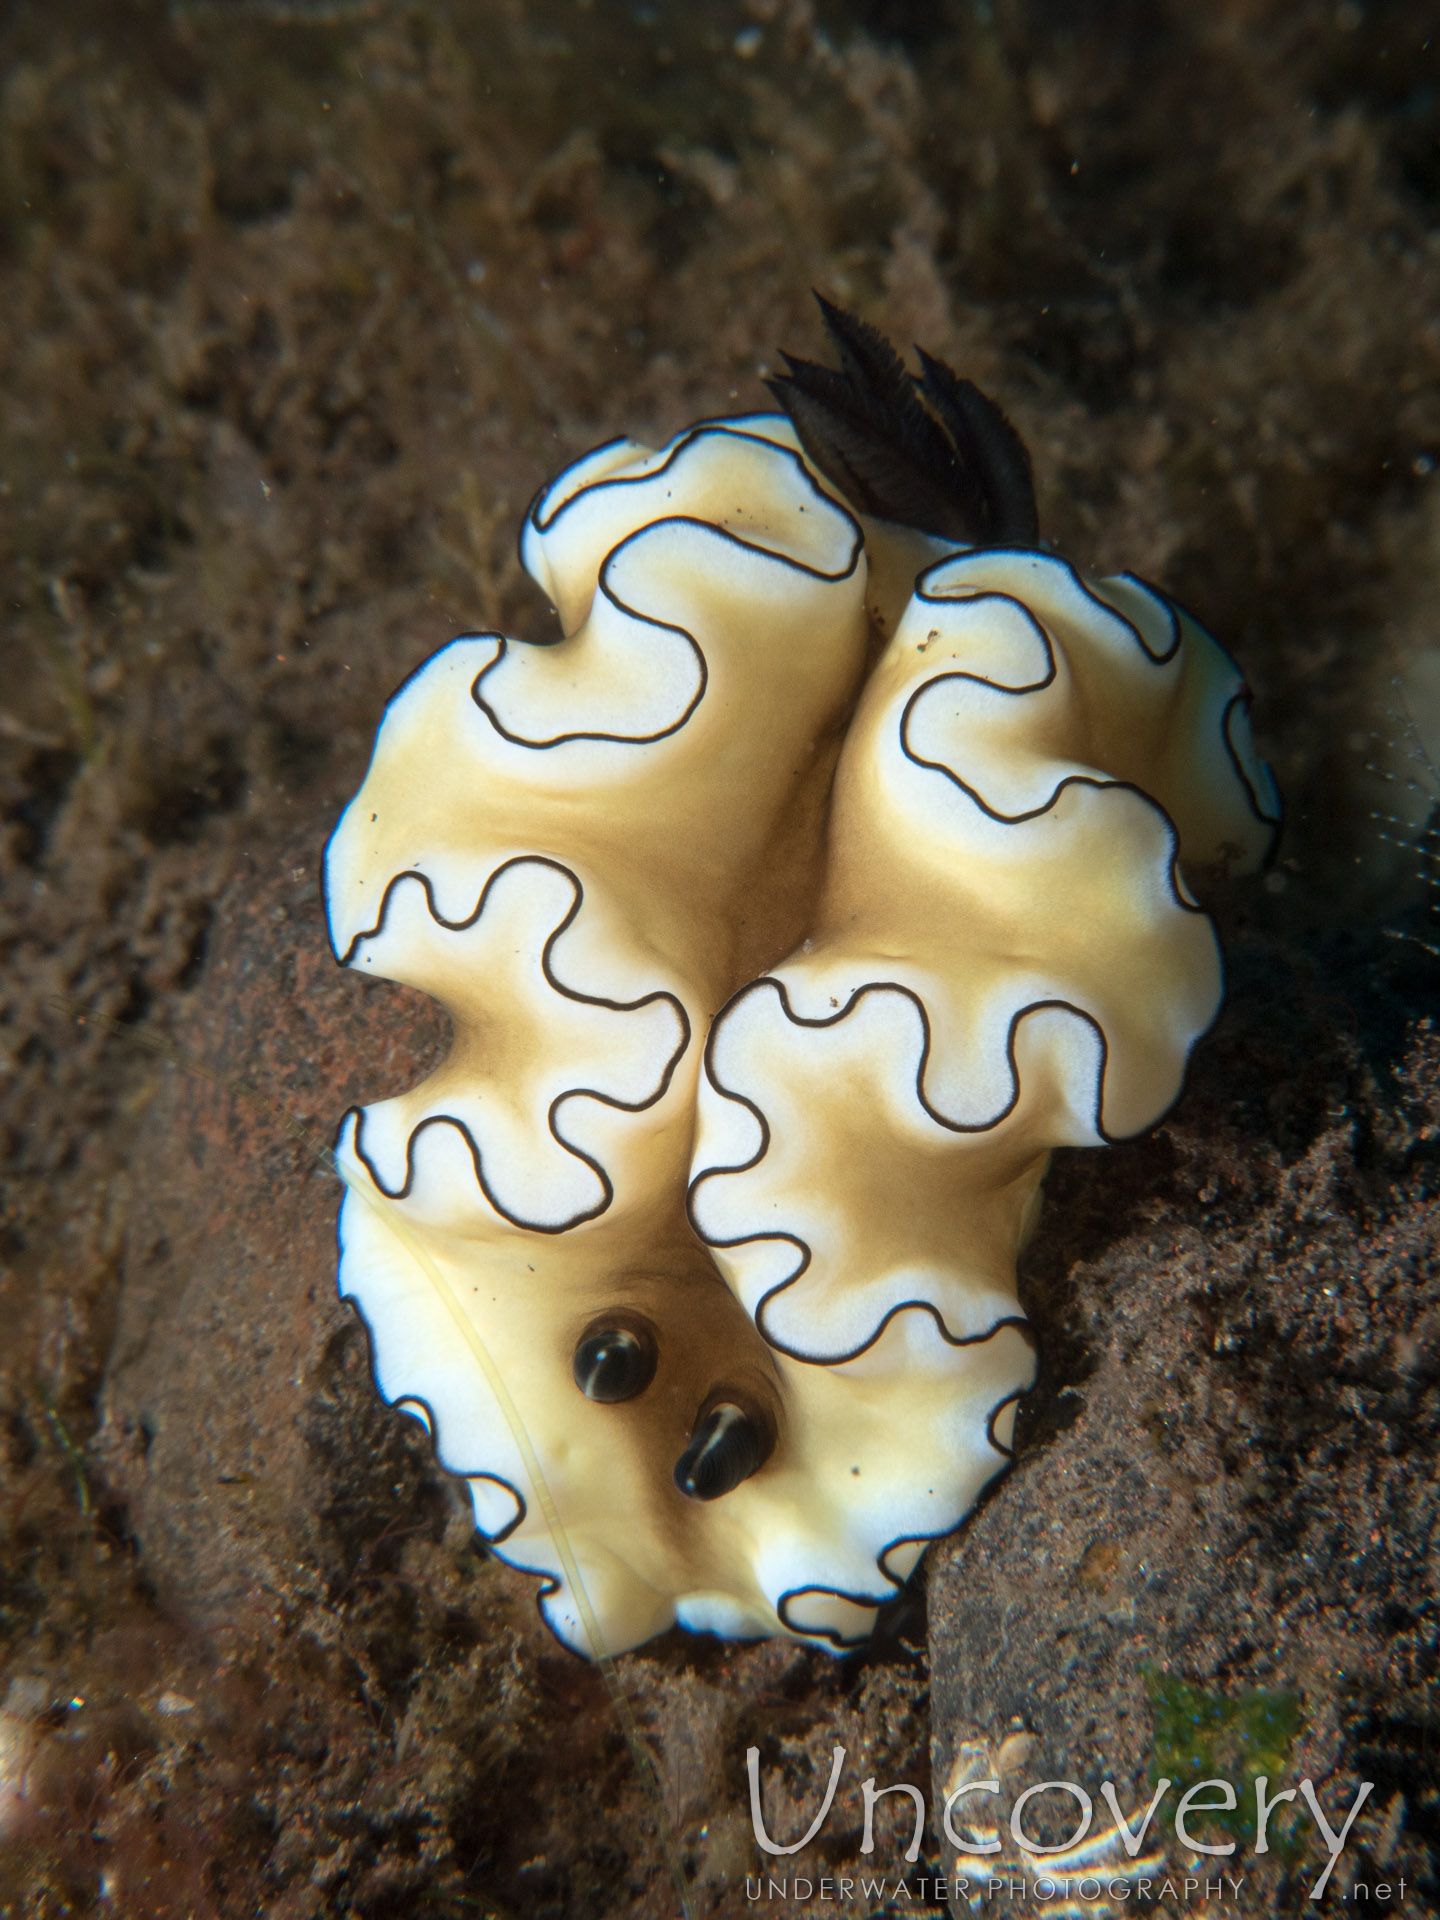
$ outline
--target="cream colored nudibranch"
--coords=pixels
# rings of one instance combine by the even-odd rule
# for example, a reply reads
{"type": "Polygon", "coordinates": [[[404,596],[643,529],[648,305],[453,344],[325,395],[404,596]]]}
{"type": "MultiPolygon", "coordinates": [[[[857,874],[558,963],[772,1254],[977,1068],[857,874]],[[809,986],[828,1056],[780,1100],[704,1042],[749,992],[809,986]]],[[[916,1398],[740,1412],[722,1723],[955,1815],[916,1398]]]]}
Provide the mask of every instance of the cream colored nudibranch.
{"type": "Polygon", "coordinates": [[[678,1621],[733,1635],[786,1631],[838,1647],[864,1635],[931,1539],[955,1526],[1008,1456],[1015,1403],[1034,1371],[1014,1279],[1050,1149],[1133,1133],[1163,1112],[1220,997],[1219,954],[1185,874],[1255,862],[1274,834],[1274,792],[1250,745],[1240,677],[1209,637],[1155,592],[1128,577],[1090,584],[1038,548],[1028,461],[999,409],[932,360],[918,393],[878,334],[828,309],[845,374],[796,363],[776,388],[789,413],[702,424],[658,452],[620,441],[587,456],[540,496],[527,516],[521,555],[559,613],[561,638],[543,646],[478,635],[443,648],[390,702],[366,779],[326,856],[330,933],[342,961],[431,991],[452,1015],[453,1051],[421,1086],[345,1117],[341,1284],[371,1325],[380,1390],[427,1421],[441,1462],[470,1481],[479,1526],[512,1562],[542,1574],[545,1617],[580,1651],[620,1650],[678,1621]]]}

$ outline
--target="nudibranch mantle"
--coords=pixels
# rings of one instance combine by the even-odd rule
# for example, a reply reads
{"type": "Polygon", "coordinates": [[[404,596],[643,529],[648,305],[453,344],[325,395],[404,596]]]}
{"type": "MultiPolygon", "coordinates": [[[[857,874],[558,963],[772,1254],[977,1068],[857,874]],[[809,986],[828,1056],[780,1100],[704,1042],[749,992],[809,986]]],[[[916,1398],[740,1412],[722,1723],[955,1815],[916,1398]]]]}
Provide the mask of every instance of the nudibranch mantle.
{"type": "Polygon", "coordinates": [[[477,634],[443,647],[390,700],[366,778],[328,846],[326,889],[331,938],[343,963],[424,989],[448,1008],[455,1042],[429,1079],[342,1122],[341,1286],[370,1326],[379,1390],[428,1425],[441,1463],[470,1484],[478,1527],[507,1561],[543,1576],[542,1611],[560,1638],[583,1653],[623,1651],[674,1623],[740,1637],[783,1631],[839,1649],[864,1637],[932,1538],[955,1528],[1008,1457],[1015,1403],[1034,1371],[1014,1275],[1051,1149],[1134,1134],[1166,1111],[1222,993],[1218,946],[1185,876],[1257,863],[1274,837],[1275,792],[1250,743],[1243,682],[1214,640],[1155,590],[1126,575],[1093,583],[1033,545],[969,546],[855,509],[782,414],[705,422],[658,450],[616,441],[575,464],[529,510],[521,555],[558,613],[562,638],[542,645],[477,634]],[[525,1425],[527,1452],[475,1356],[479,1340],[525,1425]]]}

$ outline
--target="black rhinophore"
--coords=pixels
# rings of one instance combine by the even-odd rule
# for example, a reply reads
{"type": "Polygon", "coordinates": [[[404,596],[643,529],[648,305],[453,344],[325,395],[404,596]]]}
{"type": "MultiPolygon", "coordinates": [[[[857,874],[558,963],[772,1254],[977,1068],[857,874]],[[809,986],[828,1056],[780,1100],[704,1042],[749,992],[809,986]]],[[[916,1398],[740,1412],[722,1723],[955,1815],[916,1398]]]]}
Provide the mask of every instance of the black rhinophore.
{"type": "Polygon", "coordinates": [[[637,1322],[613,1323],[603,1320],[592,1323],[577,1342],[571,1367],[576,1384],[588,1399],[603,1404],[615,1404],[634,1399],[648,1387],[656,1371],[658,1355],[656,1341],[647,1328],[637,1322]]]}
{"type": "Polygon", "coordinates": [[[720,1402],[709,1409],[697,1424],[690,1442],[674,1468],[674,1483],[689,1498],[707,1502],[727,1494],[762,1467],[772,1450],[773,1436],[755,1416],[731,1402],[720,1402]]]}
{"type": "Polygon", "coordinates": [[[806,455],[858,511],[969,546],[1038,545],[1038,517],[1030,458],[1022,439],[998,405],[942,362],[920,349],[921,375],[911,375],[892,345],[876,328],[817,295],[824,322],[842,360],[839,371],[783,353],[789,372],[765,382],[791,420],[806,455]]]}

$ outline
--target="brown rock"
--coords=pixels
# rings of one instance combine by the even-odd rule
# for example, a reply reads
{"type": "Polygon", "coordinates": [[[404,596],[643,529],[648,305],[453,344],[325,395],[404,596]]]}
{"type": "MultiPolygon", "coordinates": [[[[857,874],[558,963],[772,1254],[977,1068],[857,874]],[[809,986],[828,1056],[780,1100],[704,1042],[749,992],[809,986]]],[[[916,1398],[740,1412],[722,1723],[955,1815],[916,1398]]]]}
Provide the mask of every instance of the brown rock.
{"type": "MultiPolygon", "coordinates": [[[[1002,1810],[1029,1783],[1074,1780],[1095,1797],[1096,1831],[1108,1824],[1098,1787],[1109,1778],[1126,1815],[1148,1803],[1158,1773],[1192,1784],[1156,1706],[1182,1682],[1196,1711],[1241,1713],[1257,1691],[1292,1693],[1298,1714],[1280,1785],[1312,1777],[1327,1809],[1350,1807],[1362,1777],[1376,1783],[1337,1871],[1337,1892],[1383,1841],[1386,1812],[1416,1783],[1402,1758],[1406,1726],[1426,1724],[1440,1513],[1433,1477],[1413,1470],[1440,1439],[1434,1349],[1420,1359],[1421,1329],[1435,1326],[1439,1221],[1426,1145],[1435,1107],[1434,1035],[1403,1027],[1405,971],[1379,944],[1327,955],[1327,969],[1256,942],[1239,948],[1231,1003],[1218,1032],[1203,1044],[1190,1091],[1158,1135],[1099,1156],[1061,1156],[1022,1288],[1042,1338],[1042,1376],[1021,1412],[1017,1467],[930,1568],[933,1782],[941,1799],[980,1755],[994,1777],[1005,1742],[1021,1729],[1033,1738],[1003,1785],[1002,1810]],[[1358,1012],[1349,1032],[1334,1020],[1337,979],[1358,1012]]],[[[1302,1903],[1327,1854],[1306,1820],[1299,1854],[1236,1852],[1258,1911],[1286,1912],[1302,1903]]],[[[1192,1739],[1253,1809],[1243,1738],[1192,1739]]],[[[1027,1831],[1057,1841],[1071,1833],[1075,1805],[1051,1794],[1056,1832],[1031,1807],[1027,1831]]],[[[1196,1871],[1167,1820],[1161,1829],[1173,1871],[1196,1871]]],[[[1421,1845],[1409,1838],[1406,1871],[1424,1871],[1421,1845]]]]}
{"type": "Polygon", "coordinates": [[[445,1042],[445,1017],[423,995],[342,972],[330,956],[317,889],[320,834],[252,860],[217,907],[204,983],[175,1032],[189,1059],[213,1080],[175,1060],[137,1141],[137,1202],[130,1227],[117,1333],[107,1373],[101,1446],[107,1469],[128,1503],[149,1571],[171,1604],[208,1627],[256,1609],[275,1611],[339,1573],[335,1519],[376,1473],[415,1477],[419,1453],[400,1461],[393,1429],[375,1404],[363,1327],[336,1295],[334,1229],[341,1188],[324,1161],[336,1120],[351,1102],[401,1088],[429,1071],[445,1042]]]}

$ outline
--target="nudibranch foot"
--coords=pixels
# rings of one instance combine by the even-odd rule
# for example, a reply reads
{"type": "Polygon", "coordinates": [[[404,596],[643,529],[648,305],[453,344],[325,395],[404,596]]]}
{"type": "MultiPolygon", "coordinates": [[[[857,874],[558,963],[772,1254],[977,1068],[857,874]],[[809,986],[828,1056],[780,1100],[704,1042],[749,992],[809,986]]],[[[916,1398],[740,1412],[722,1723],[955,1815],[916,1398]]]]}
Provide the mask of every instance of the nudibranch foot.
{"type": "Polygon", "coordinates": [[[1016,1404],[1036,1370],[1015,1279],[1053,1148],[1101,1144],[1151,1125],[1178,1095],[1190,1050],[1219,1007],[1221,956],[1195,888],[1267,856],[1279,817],[1273,783],[1251,744],[1244,682],[1217,644],[1159,592],[1127,574],[1096,582],[1039,547],[1029,456],[999,406],[929,355],[914,377],[874,328],[821,303],[842,369],[795,360],[772,387],[787,413],[702,423],[660,449],[611,441],[541,491],[526,517],[520,552],[559,616],[550,643],[466,635],[419,668],[389,702],[368,773],[326,852],[326,899],[335,954],[351,968],[420,986],[451,1012],[455,1043],[428,1080],[344,1118],[340,1283],[369,1325],[380,1392],[427,1425],[441,1463],[470,1486],[477,1526],[508,1561],[540,1577],[544,1618],[578,1652],[619,1652],[674,1624],[741,1637],[783,1631],[837,1650],[863,1639],[932,1540],[956,1528],[1010,1457],[1016,1404]]]}

